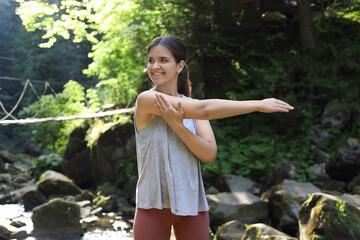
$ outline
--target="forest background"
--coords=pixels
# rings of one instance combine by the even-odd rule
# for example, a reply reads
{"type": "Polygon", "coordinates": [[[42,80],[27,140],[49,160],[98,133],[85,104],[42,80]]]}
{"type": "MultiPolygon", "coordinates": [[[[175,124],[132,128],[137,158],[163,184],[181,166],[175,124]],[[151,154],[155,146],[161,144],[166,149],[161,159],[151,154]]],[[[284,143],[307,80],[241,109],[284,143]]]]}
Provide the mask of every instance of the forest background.
{"type": "MultiPolygon", "coordinates": [[[[146,47],[155,36],[168,33],[174,34],[183,39],[189,50],[189,65],[195,98],[224,98],[237,100],[260,99],[271,97],[281,98],[296,107],[291,113],[262,114],[258,113],[211,121],[218,143],[218,154],[216,162],[211,165],[204,165],[203,169],[219,174],[231,173],[261,180],[267,176],[274,165],[280,162],[299,161],[298,178],[304,180],[307,166],[315,163],[314,145],[309,129],[320,122],[321,116],[326,105],[336,99],[345,103],[346,111],[359,112],[360,81],[360,0],[251,0],[83,0],[0,0],[0,100],[7,112],[15,106],[28,79],[38,94],[28,88],[13,115],[19,119],[35,115],[39,118],[93,113],[107,109],[132,107],[138,93],[151,87],[146,71],[146,47]]],[[[71,121],[51,122],[27,125],[0,125],[0,150],[16,152],[16,146],[21,139],[31,139],[37,143],[43,155],[34,161],[34,169],[59,165],[71,132],[78,127],[86,128],[89,147],[95,142],[99,135],[115,124],[133,121],[130,115],[115,115],[111,117],[71,121]],[[40,159],[49,159],[45,163],[40,159]]],[[[336,140],[321,149],[330,155],[338,148],[345,145],[349,137],[360,139],[360,131],[357,125],[330,127],[324,130],[336,136],[336,140]]],[[[128,161],[128,171],[135,174],[135,160],[128,161]]],[[[0,112],[0,118],[4,118],[7,114],[0,112]]]]}

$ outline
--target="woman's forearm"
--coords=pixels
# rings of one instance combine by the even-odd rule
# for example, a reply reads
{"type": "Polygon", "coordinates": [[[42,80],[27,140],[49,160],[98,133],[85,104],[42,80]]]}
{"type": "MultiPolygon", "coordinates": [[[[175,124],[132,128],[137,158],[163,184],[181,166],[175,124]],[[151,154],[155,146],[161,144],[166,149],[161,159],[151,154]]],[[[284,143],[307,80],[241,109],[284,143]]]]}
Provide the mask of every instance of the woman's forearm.
{"type": "Polygon", "coordinates": [[[172,126],[173,129],[182,140],[192,153],[199,159],[209,164],[212,164],[215,160],[217,152],[216,143],[212,143],[200,137],[193,133],[189,130],[183,125],[181,124],[176,125],[178,126],[172,126]]]}
{"type": "Polygon", "coordinates": [[[208,120],[222,118],[245,114],[261,110],[261,100],[237,101],[217,99],[209,99],[207,100],[200,100],[201,111],[204,119],[208,120]]]}

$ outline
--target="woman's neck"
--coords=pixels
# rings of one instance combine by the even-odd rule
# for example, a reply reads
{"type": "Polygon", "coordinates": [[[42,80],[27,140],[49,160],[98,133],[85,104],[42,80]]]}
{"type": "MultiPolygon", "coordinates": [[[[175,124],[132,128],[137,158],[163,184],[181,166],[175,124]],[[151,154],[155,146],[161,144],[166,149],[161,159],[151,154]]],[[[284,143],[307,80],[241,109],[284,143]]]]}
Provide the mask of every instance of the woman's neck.
{"type": "Polygon", "coordinates": [[[159,92],[172,96],[176,97],[180,97],[180,95],[177,91],[177,88],[176,90],[174,89],[168,89],[162,88],[158,86],[155,86],[155,91],[159,92]]]}

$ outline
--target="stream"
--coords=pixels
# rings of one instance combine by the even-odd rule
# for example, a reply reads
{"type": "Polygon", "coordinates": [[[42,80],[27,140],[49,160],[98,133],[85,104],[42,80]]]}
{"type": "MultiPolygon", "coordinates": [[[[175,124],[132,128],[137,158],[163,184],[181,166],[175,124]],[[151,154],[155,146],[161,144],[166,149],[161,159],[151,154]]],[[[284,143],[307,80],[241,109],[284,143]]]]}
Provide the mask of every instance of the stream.
{"type": "MultiPolygon", "coordinates": [[[[0,225],[2,225],[13,231],[19,231],[24,230],[28,233],[31,233],[33,226],[31,219],[31,212],[25,212],[23,206],[18,204],[7,204],[5,205],[0,205],[0,225]],[[25,224],[25,227],[15,228],[9,224],[14,221],[19,221],[25,224]]],[[[78,239],[71,239],[74,240],[97,240],[101,239],[112,240],[128,240],[133,239],[132,232],[128,230],[128,226],[120,217],[116,217],[117,220],[113,222],[114,229],[118,229],[119,230],[96,229],[85,232],[84,236],[78,239]]],[[[84,223],[85,221],[91,222],[95,217],[81,219],[84,223]]],[[[33,237],[29,237],[25,240],[37,240],[33,237]]]]}

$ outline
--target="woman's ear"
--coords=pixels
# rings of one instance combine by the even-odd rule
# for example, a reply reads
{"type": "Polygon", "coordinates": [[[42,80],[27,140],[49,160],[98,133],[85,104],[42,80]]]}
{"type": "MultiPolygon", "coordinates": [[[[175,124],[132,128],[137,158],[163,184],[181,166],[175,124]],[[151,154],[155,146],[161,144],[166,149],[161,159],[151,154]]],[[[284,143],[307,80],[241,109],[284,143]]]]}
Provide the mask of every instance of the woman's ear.
{"type": "Polygon", "coordinates": [[[177,68],[177,72],[180,73],[183,69],[185,65],[185,64],[184,60],[182,60],[178,63],[177,68]]]}

